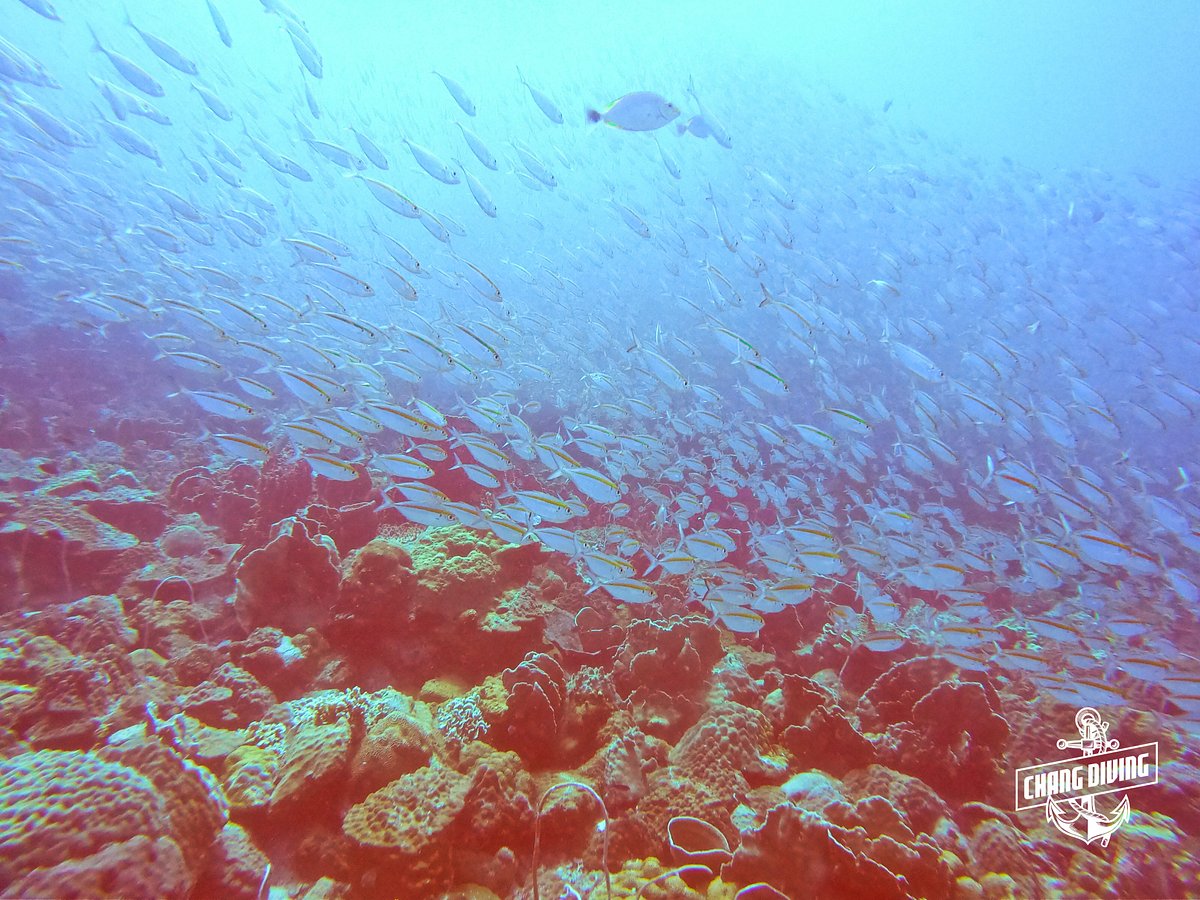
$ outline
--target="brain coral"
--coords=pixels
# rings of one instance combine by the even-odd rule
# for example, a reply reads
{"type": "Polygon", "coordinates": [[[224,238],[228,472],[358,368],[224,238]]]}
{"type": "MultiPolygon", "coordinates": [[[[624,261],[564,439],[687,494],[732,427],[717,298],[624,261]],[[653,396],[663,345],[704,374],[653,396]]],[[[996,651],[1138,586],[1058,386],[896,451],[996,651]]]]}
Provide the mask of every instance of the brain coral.
{"type": "Polygon", "coordinates": [[[225,778],[223,785],[227,797],[233,810],[242,811],[264,807],[269,803],[274,786],[276,774],[279,768],[280,754],[253,744],[245,744],[235,749],[225,760],[225,778]]]}
{"type": "Polygon", "coordinates": [[[4,896],[25,897],[183,897],[188,895],[190,880],[179,848],[168,838],[151,839],[143,835],[120,843],[113,844],[86,858],[67,860],[53,867],[36,869],[9,886],[4,896]]]}
{"type": "Polygon", "coordinates": [[[332,724],[309,724],[292,730],[288,736],[270,802],[273,807],[299,802],[312,803],[333,796],[341,789],[347,775],[352,751],[350,722],[343,718],[332,724]]]}
{"type": "Polygon", "coordinates": [[[392,850],[414,856],[431,849],[451,827],[464,808],[466,798],[472,784],[471,778],[441,765],[432,765],[402,776],[351,808],[343,822],[343,831],[361,846],[392,850]]]}
{"type": "Polygon", "coordinates": [[[228,805],[215,777],[207,768],[195,764],[158,740],[148,738],[130,740],[104,747],[96,753],[102,760],[127,766],[139,772],[152,783],[164,800],[169,827],[169,835],[179,847],[189,871],[195,877],[203,867],[211,844],[227,819],[228,805]]]}
{"type": "Polygon", "coordinates": [[[404,774],[430,764],[438,745],[438,733],[432,725],[396,711],[387,713],[371,724],[353,756],[350,767],[351,795],[354,800],[360,799],[404,774]]]}
{"type": "Polygon", "coordinates": [[[743,777],[752,784],[782,783],[787,774],[782,760],[764,755],[771,732],[767,718],[758,710],[727,701],[711,707],[683,737],[670,754],[670,764],[677,770],[717,791],[718,795],[735,792],[743,777]]]}
{"type": "Polygon", "coordinates": [[[154,840],[167,835],[169,826],[164,800],[149,779],[133,769],[119,763],[108,762],[91,753],[43,750],[19,754],[0,763],[0,886],[5,888],[35,869],[83,859],[112,845],[141,836],[154,840]]]}

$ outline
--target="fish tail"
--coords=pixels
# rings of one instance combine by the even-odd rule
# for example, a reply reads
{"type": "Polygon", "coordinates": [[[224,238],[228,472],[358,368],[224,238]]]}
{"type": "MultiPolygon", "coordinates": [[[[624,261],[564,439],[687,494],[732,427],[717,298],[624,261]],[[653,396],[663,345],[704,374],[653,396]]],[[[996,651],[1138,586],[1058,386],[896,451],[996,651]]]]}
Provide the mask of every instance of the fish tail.
{"type": "Polygon", "coordinates": [[[586,120],[590,123],[596,123],[600,121],[602,117],[600,112],[592,108],[586,108],[586,120]]]}
{"type": "Polygon", "coordinates": [[[642,577],[647,577],[656,569],[660,567],[661,563],[659,559],[643,549],[643,552],[649,561],[650,563],[649,567],[645,570],[642,577]]]}
{"type": "Polygon", "coordinates": [[[104,52],[104,49],[96,32],[93,26],[89,22],[88,27],[93,39],[92,51],[104,52]]]}
{"type": "Polygon", "coordinates": [[[390,509],[399,511],[399,502],[388,497],[384,497],[381,503],[375,507],[375,512],[382,512],[390,509]]]}

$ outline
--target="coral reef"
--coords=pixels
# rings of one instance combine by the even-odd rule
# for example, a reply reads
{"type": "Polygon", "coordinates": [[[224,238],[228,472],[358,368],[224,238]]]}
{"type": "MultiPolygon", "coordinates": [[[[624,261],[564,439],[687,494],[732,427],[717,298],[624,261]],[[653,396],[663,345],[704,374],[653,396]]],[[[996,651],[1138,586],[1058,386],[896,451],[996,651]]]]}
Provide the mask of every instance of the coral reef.
{"type": "MultiPolygon", "coordinates": [[[[1028,896],[1067,892],[1188,894],[1200,884],[1198,870],[1184,852],[1152,862],[1155,844],[1189,847],[1198,819],[1189,798],[1196,765],[1185,734],[1161,711],[1129,715],[1118,724],[1126,742],[1160,740],[1167,754],[1154,796],[1158,811],[1138,817],[1111,858],[1080,850],[1041,824],[1029,827],[1004,810],[1012,792],[1005,761],[1034,755],[1072,724],[1070,710],[1041,698],[1020,678],[961,668],[914,640],[880,654],[826,631],[797,653],[737,644],[706,616],[637,617],[587,591],[580,572],[532,543],[513,544],[467,526],[380,528],[374,506],[355,503],[356,484],[314,493],[309,474],[283,462],[259,477],[247,466],[191,469],[172,484],[167,504],[128,476],[69,468],[58,474],[25,468],[5,482],[36,495],[16,503],[26,518],[6,530],[9,585],[23,608],[0,616],[0,891],[13,894],[258,897],[265,884],[310,897],[468,896],[529,897],[536,881],[539,893],[624,891],[646,897],[913,896],[1028,896]],[[268,525],[242,507],[264,485],[283,514],[268,525]],[[107,590],[62,603],[54,598],[92,582],[107,590]]],[[[685,611],[682,591],[663,601],[685,611]]]]}

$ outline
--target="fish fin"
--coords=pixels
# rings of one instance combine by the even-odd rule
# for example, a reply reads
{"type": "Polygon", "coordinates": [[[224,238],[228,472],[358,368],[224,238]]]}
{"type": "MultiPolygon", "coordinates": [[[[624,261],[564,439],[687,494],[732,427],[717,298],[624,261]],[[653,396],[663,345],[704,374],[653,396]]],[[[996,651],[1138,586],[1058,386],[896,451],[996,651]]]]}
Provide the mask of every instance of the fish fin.
{"type": "Polygon", "coordinates": [[[655,569],[660,567],[661,563],[659,559],[658,559],[643,548],[642,551],[650,562],[649,566],[642,574],[643,578],[648,577],[655,569]]]}

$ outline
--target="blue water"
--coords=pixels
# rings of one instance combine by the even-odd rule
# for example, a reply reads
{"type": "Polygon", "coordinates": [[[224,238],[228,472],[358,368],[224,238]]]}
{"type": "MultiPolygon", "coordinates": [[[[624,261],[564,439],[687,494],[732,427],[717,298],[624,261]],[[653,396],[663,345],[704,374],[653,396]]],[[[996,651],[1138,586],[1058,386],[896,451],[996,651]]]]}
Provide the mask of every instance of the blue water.
{"type": "MultiPolygon", "coordinates": [[[[219,651],[244,628],[229,611],[241,559],[268,540],[276,518],[369,503],[367,527],[331,535],[344,559],[385,526],[453,524],[534,545],[603,612],[605,626],[690,611],[788,668],[793,650],[812,649],[832,673],[854,652],[933,654],[1050,706],[1153,711],[1164,729],[1194,730],[1198,711],[1200,501],[1193,481],[1200,405],[1200,116],[1200,17],[1191,3],[615,4],[597,17],[566,4],[253,3],[218,0],[233,46],[224,46],[206,3],[61,5],[5,0],[0,55],[0,296],[3,303],[4,610],[16,616],[102,592],[151,609],[169,568],[158,525],[128,524],[149,554],[94,572],[76,511],[99,500],[47,500],[53,478],[85,471],[106,503],[117,488],[142,487],[181,525],[179,475],[200,465],[220,488],[264,479],[245,507],[195,506],[219,574],[199,589],[219,651]],[[634,90],[659,94],[671,120],[645,133],[587,121],[634,90]],[[169,66],[125,19],[196,66],[194,77],[169,66]],[[458,84],[477,112],[467,116],[438,74],[458,84]],[[497,162],[491,170],[464,138],[464,126],[497,162]],[[298,496],[275,487],[295,469],[298,496]],[[401,485],[428,480],[442,496],[401,485]]],[[[402,672],[342,648],[348,662],[403,687],[448,675],[437,668],[402,672]]],[[[552,647],[540,635],[489,675],[552,647]]],[[[1011,797],[999,782],[945,802],[1011,797]]],[[[293,875],[288,852],[275,857],[280,883],[293,875]]]]}

